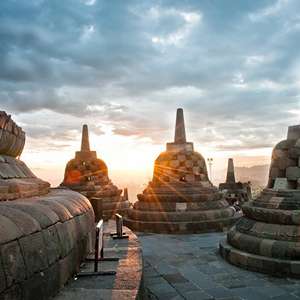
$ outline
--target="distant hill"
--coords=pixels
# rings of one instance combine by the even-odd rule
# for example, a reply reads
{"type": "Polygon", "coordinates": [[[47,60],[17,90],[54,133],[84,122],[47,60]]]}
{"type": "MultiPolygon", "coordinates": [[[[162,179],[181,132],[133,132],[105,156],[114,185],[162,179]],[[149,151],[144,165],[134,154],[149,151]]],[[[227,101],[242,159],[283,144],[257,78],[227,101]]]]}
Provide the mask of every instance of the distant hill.
{"type": "MultiPolygon", "coordinates": [[[[235,173],[236,179],[237,181],[246,182],[250,181],[253,195],[255,197],[260,194],[260,193],[264,187],[266,187],[268,180],[269,169],[269,165],[267,164],[263,164],[265,165],[258,165],[250,167],[235,167],[235,173]]],[[[227,169],[223,169],[222,171],[216,172],[215,171],[214,178],[214,184],[217,186],[221,183],[225,181],[227,169]]]]}
{"type": "Polygon", "coordinates": [[[266,186],[266,185],[268,181],[269,169],[269,165],[257,165],[259,166],[247,167],[237,167],[235,168],[236,180],[243,182],[251,181],[253,187],[254,186],[266,186]]]}

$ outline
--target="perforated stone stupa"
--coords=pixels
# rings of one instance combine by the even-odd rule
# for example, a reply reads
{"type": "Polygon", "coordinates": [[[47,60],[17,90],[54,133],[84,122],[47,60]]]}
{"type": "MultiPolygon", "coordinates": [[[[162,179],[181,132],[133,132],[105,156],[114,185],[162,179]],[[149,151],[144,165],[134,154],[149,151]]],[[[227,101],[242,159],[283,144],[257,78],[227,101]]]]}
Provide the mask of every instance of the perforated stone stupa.
{"type": "Polygon", "coordinates": [[[227,236],[227,240],[220,243],[220,251],[223,257],[233,264],[252,270],[282,276],[300,276],[300,230],[299,232],[300,221],[300,125],[289,127],[287,139],[277,144],[273,151],[270,169],[268,186],[264,189],[259,198],[244,204],[242,208],[244,215],[231,229],[227,236]]]}
{"type": "Polygon", "coordinates": [[[219,189],[222,191],[226,199],[230,205],[234,205],[236,208],[240,209],[241,204],[247,201],[250,201],[252,197],[251,194],[251,187],[250,183],[248,183],[236,182],[235,175],[234,163],[232,158],[231,158],[229,159],[228,160],[228,166],[227,171],[226,182],[219,185],[219,189]]]}
{"type": "Polygon", "coordinates": [[[139,231],[175,233],[201,232],[221,230],[235,221],[235,212],[222,197],[222,196],[209,180],[205,160],[202,155],[194,151],[193,143],[186,141],[184,118],[182,109],[178,109],[176,120],[175,139],[173,143],[167,143],[167,148],[165,152],[161,153],[155,161],[154,168],[153,178],[142,194],[138,194],[138,200],[128,212],[128,217],[125,221],[129,228],[139,231]]]}
{"type": "Polygon", "coordinates": [[[60,189],[50,189],[50,184],[36,177],[24,162],[19,159],[25,143],[25,132],[4,112],[0,112],[0,299],[22,299],[27,300],[52,298],[79,269],[81,262],[92,249],[92,234],[94,227],[94,212],[88,199],[76,192],[60,189]]]}
{"type": "Polygon", "coordinates": [[[117,212],[125,215],[129,206],[128,197],[122,195],[122,190],[113,184],[109,178],[107,166],[104,161],[98,158],[97,157],[96,151],[91,151],[90,147],[88,129],[88,125],[83,125],[82,134],[81,150],[75,153],[75,158],[71,160],[67,163],[63,182],[61,185],[79,192],[88,198],[91,202],[95,212],[96,220],[103,218],[106,220],[112,217],[117,212]]]}

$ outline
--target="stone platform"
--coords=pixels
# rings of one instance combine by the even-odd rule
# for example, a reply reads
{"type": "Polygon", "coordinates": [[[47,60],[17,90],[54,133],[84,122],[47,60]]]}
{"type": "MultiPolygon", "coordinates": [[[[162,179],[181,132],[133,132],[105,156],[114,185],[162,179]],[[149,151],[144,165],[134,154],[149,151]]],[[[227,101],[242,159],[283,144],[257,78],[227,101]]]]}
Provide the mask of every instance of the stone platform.
{"type": "Polygon", "coordinates": [[[300,300],[300,280],[287,278],[278,278],[259,273],[249,271],[242,269],[230,264],[221,257],[218,251],[218,243],[225,238],[225,233],[217,233],[177,235],[153,234],[137,233],[143,248],[144,260],[144,286],[150,300],[155,299],[163,300],[167,299],[208,300],[218,299],[227,300],[300,300]]]}
{"type": "MultiPolygon", "coordinates": [[[[90,277],[73,278],[54,300],[79,300],[84,299],[88,300],[101,299],[115,299],[119,300],[132,299],[146,299],[144,294],[143,283],[143,262],[141,245],[137,237],[132,231],[125,227],[124,228],[124,232],[129,235],[129,239],[114,240],[110,237],[110,233],[115,231],[115,224],[112,220],[105,224],[105,238],[104,242],[105,246],[105,257],[118,257],[121,259],[117,262],[99,262],[99,270],[113,270],[118,273],[114,276],[90,277]]],[[[81,272],[93,270],[93,262],[89,262],[81,266],[81,272]]]]}

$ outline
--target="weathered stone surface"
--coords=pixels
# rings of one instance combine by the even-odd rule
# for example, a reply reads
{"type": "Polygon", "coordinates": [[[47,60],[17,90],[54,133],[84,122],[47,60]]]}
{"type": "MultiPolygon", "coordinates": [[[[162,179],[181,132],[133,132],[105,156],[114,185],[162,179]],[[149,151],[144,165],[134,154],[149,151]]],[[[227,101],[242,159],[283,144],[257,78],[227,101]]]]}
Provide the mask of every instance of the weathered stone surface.
{"type": "Polygon", "coordinates": [[[182,109],[178,109],[177,113],[174,143],[168,143],[166,151],[161,153],[155,161],[154,167],[153,178],[143,193],[137,195],[138,201],[134,204],[133,208],[128,210],[128,217],[125,218],[125,224],[132,229],[140,231],[175,233],[179,233],[215,231],[220,231],[235,222],[238,217],[234,209],[229,207],[228,203],[222,199],[222,195],[212,184],[209,180],[205,160],[201,154],[194,151],[192,143],[187,143],[185,133],[183,113],[182,109]]]}
{"type": "Polygon", "coordinates": [[[0,246],[0,251],[3,262],[4,273],[5,273],[7,285],[9,288],[12,284],[17,283],[23,281],[26,277],[26,270],[24,258],[23,258],[19,242],[15,241],[12,241],[4,245],[0,246]]]}
{"type": "MultiPolygon", "coordinates": [[[[48,260],[48,264],[51,265],[56,261],[58,260],[61,254],[60,250],[61,250],[59,238],[57,230],[57,226],[53,225],[42,231],[43,239],[46,251],[46,256],[48,260]]],[[[79,231],[81,229],[86,232],[90,229],[87,226],[83,228],[80,227],[82,226],[78,226],[79,231]]]]}
{"type": "Polygon", "coordinates": [[[20,239],[19,241],[22,251],[26,266],[27,272],[27,276],[29,277],[34,273],[42,270],[47,268],[48,264],[48,262],[46,250],[44,242],[42,233],[41,232],[37,232],[37,233],[26,236],[20,239]]]}
{"type": "Polygon", "coordinates": [[[16,239],[22,236],[22,232],[20,230],[14,222],[8,218],[0,215],[0,245],[16,239]]]}
{"type": "Polygon", "coordinates": [[[1,256],[0,257],[0,295],[1,293],[1,292],[5,290],[7,288],[6,277],[5,279],[4,269],[1,256]]]}
{"type": "Polygon", "coordinates": [[[298,179],[300,176],[300,168],[298,167],[288,167],[286,170],[286,176],[288,180],[294,180],[294,181],[298,179]]]}

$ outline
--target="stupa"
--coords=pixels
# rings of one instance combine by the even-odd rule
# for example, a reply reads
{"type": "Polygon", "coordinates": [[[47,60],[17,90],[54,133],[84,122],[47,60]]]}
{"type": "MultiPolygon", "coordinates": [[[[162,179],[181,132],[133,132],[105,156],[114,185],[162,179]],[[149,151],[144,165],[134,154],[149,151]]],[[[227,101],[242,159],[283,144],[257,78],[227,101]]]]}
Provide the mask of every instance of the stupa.
{"type": "Polygon", "coordinates": [[[247,269],[282,276],[300,276],[300,239],[299,235],[300,213],[300,125],[289,127],[287,139],[277,144],[273,150],[269,176],[269,181],[268,185],[257,199],[244,204],[242,208],[244,215],[231,229],[228,233],[227,240],[220,242],[220,251],[222,256],[231,263],[247,269]]]}
{"type": "Polygon", "coordinates": [[[235,211],[226,201],[209,180],[205,160],[202,155],[194,151],[193,143],[186,141],[186,137],[183,110],[178,108],[177,112],[175,134],[175,139],[173,143],[167,143],[167,147],[166,151],[161,153],[155,161],[153,178],[143,193],[137,195],[138,200],[128,212],[128,216],[125,221],[126,225],[132,229],[139,231],[144,231],[162,233],[188,233],[214,231],[220,231],[232,224],[236,220],[235,211]]]}
{"type": "Polygon", "coordinates": [[[75,153],[75,158],[70,160],[66,165],[64,179],[61,186],[67,187],[84,195],[90,200],[95,212],[96,221],[102,218],[106,220],[112,217],[117,212],[125,215],[129,206],[128,197],[122,195],[122,190],[113,184],[108,175],[108,168],[104,161],[98,158],[96,151],[91,151],[90,148],[88,128],[88,125],[83,125],[82,132],[81,150],[75,153]]]}
{"type": "Polygon", "coordinates": [[[232,158],[228,158],[228,166],[227,171],[226,182],[219,185],[219,189],[223,192],[224,196],[230,205],[234,205],[235,207],[239,209],[242,203],[247,202],[245,201],[250,201],[252,197],[251,194],[251,188],[250,183],[248,183],[236,182],[235,176],[234,163],[232,158]]]}
{"type": "Polygon", "coordinates": [[[49,183],[36,177],[29,168],[20,158],[25,142],[25,132],[12,120],[11,116],[1,110],[0,115],[0,299],[22,299],[26,300],[39,299],[52,299],[66,283],[79,269],[81,263],[92,249],[94,226],[94,212],[88,199],[76,192],[60,189],[50,189],[49,183]]]}

